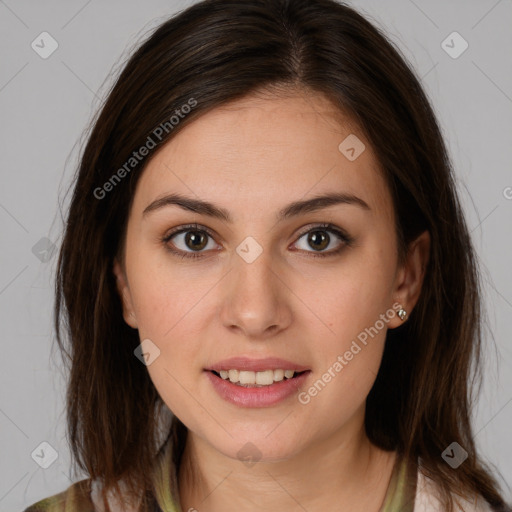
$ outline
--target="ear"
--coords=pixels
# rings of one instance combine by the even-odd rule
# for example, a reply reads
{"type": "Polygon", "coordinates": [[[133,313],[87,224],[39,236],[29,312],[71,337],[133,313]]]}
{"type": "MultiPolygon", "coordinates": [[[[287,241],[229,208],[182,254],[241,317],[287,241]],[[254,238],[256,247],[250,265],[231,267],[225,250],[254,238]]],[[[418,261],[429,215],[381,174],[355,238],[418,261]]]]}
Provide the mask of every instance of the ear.
{"type": "MultiPolygon", "coordinates": [[[[394,292],[395,301],[406,311],[407,315],[404,320],[410,315],[418,300],[420,295],[427,265],[429,260],[431,240],[429,231],[425,231],[409,244],[405,261],[397,273],[396,286],[394,292]]],[[[390,328],[395,328],[404,322],[396,315],[388,324],[390,328]]],[[[398,308],[394,307],[395,311],[398,308]]]]}
{"type": "Polygon", "coordinates": [[[134,310],[130,291],[125,273],[117,258],[114,261],[113,270],[116,280],[117,289],[121,299],[123,308],[123,317],[126,323],[134,329],[138,328],[138,326],[134,310]]]}

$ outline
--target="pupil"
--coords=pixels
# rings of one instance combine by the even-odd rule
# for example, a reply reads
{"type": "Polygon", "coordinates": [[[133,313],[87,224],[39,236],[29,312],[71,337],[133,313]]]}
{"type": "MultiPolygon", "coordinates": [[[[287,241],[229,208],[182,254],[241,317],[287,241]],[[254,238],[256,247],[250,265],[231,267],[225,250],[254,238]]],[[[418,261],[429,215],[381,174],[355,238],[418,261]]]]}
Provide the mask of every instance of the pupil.
{"type": "Polygon", "coordinates": [[[203,249],[206,244],[205,242],[206,238],[203,233],[196,232],[190,231],[192,232],[187,232],[186,237],[185,236],[186,240],[187,246],[190,241],[192,246],[188,246],[191,248],[196,249],[203,249]]]}
{"type": "Polygon", "coordinates": [[[325,248],[328,244],[328,237],[325,233],[324,231],[315,231],[310,233],[308,241],[314,245],[314,244],[318,244],[321,246],[317,247],[320,250],[325,248]]]}

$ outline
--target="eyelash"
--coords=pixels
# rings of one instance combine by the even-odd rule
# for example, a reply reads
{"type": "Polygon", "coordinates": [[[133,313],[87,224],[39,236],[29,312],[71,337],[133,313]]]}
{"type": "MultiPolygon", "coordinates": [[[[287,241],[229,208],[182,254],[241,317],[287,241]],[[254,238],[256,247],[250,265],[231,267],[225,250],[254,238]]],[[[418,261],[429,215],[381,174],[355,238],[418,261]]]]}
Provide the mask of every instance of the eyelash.
{"type": "MultiPolygon", "coordinates": [[[[298,240],[310,232],[315,231],[327,231],[333,233],[343,241],[342,245],[337,249],[326,252],[305,251],[311,257],[318,258],[316,257],[324,258],[338,255],[347,247],[352,246],[354,239],[342,230],[331,224],[327,223],[317,225],[313,226],[299,235],[298,240]]],[[[207,228],[198,224],[189,224],[177,228],[164,236],[161,241],[165,245],[167,250],[176,256],[183,258],[196,259],[204,256],[202,252],[189,252],[173,249],[169,246],[169,242],[173,236],[190,231],[204,232],[212,238],[214,238],[213,232],[207,228]]]]}

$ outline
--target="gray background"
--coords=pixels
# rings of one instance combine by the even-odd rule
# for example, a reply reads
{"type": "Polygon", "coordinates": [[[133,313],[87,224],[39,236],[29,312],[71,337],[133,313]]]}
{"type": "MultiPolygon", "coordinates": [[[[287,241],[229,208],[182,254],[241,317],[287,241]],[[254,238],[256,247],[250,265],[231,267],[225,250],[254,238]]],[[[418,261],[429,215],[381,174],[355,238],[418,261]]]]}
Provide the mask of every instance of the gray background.
{"type": "MultiPolygon", "coordinates": [[[[139,2],[67,0],[37,1],[0,0],[0,109],[1,113],[0,192],[0,324],[2,329],[0,395],[0,511],[19,510],[37,500],[67,488],[76,478],[69,474],[70,459],[65,437],[63,397],[65,383],[58,353],[52,349],[52,284],[56,259],[51,243],[59,244],[63,227],[58,204],[67,205],[66,195],[76,164],[81,136],[112,79],[112,75],[145,33],[169,16],[193,2],[154,0],[139,2]],[[30,455],[45,440],[57,450],[58,459],[47,469],[41,468],[30,455]],[[58,48],[48,59],[42,59],[30,45],[45,30],[58,42],[58,48]]],[[[512,354],[510,336],[512,325],[512,226],[511,128],[512,124],[512,2],[508,0],[438,1],[403,0],[358,0],[350,3],[374,20],[395,41],[418,73],[434,105],[449,146],[474,242],[484,271],[485,299],[489,314],[489,330],[486,334],[484,387],[474,417],[476,441],[484,457],[500,469],[507,496],[511,500],[512,464],[512,354]],[[458,58],[451,57],[442,46],[443,41],[456,30],[470,45],[458,58]]],[[[461,40],[447,40],[453,52],[461,49],[461,40]]]]}

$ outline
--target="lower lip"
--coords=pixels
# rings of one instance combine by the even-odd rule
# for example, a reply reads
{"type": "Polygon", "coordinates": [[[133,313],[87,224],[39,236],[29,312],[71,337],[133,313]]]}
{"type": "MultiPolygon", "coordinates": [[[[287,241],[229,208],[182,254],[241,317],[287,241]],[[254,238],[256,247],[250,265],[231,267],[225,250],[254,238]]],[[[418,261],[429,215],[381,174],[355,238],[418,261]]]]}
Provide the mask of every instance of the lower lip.
{"type": "Polygon", "coordinates": [[[235,405],[243,407],[266,407],[274,405],[297,393],[311,372],[308,370],[294,378],[290,379],[285,379],[268,386],[256,387],[251,388],[239,386],[217,376],[210,371],[205,371],[215,390],[223,399],[235,405]]]}

